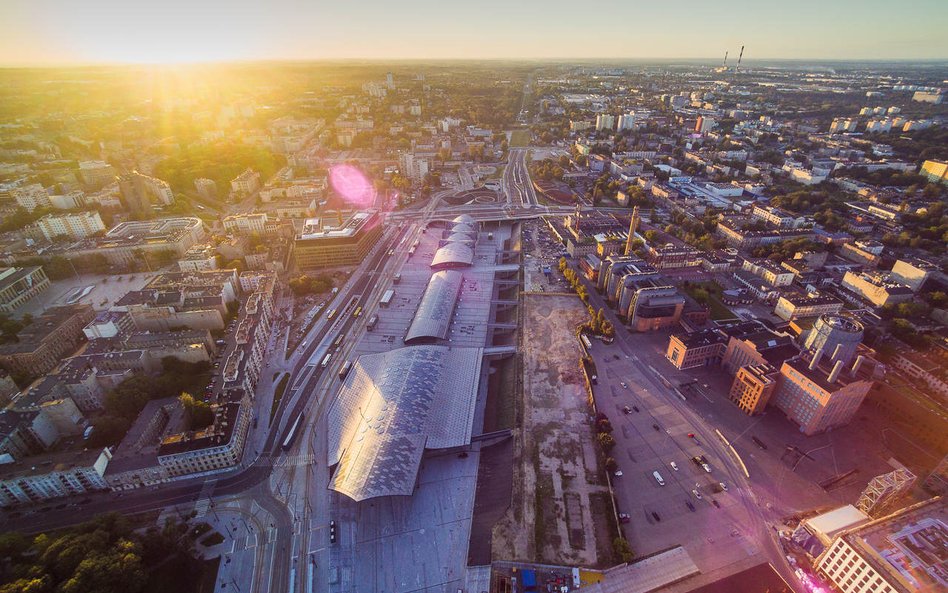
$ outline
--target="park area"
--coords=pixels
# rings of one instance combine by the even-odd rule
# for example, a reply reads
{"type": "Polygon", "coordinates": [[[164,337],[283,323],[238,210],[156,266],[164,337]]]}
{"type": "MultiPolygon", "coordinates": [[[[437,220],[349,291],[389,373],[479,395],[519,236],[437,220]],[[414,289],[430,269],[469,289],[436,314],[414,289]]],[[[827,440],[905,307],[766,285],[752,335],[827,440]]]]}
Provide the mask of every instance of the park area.
{"type": "Polygon", "coordinates": [[[514,481],[511,508],[494,529],[494,557],[552,564],[594,566],[611,561],[611,547],[604,509],[599,508],[607,488],[601,484],[593,432],[588,420],[589,406],[579,362],[581,352],[574,328],[588,318],[586,308],[576,296],[532,294],[524,296],[523,375],[523,426],[515,430],[514,481]]]}

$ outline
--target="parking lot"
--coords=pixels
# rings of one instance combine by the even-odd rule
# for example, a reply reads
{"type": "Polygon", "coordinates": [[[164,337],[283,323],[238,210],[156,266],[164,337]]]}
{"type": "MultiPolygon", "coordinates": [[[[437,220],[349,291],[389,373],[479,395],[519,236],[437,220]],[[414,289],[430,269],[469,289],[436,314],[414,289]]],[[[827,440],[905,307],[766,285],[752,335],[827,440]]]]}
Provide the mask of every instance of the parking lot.
{"type": "Polygon", "coordinates": [[[594,341],[592,352],[597,365],[598,383],[594,388],[598,409],[610,418],[617,444],[612,453],[623,475],[612,477],[618,510],[628,516],[621,527],[637,558],[681,544],[703,572],[730,571],[760,558],[753,525],[746,506],[750,495],[732,481],[731,475],[709,438],[696,430],[694,422],[668,400],[670,391],[663,385],[660,376],[634,358],[619,345],[605,345],[594,341]],[[699,456],[707,462],[709,472],[693,460],[699,456]],[[657,471],[664,485],[660,484],[653,472],[657,471]]]}

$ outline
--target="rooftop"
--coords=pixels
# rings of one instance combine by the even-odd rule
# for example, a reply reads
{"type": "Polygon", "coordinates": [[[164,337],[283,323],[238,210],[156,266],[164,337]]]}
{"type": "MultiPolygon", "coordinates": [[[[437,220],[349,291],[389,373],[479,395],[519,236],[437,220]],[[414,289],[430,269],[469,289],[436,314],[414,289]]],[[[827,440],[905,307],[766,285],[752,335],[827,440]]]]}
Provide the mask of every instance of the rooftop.
{"type": "Polygon", "coordinates": [[[424,450],[460,447],[470,443],[483,352],[482,348],[452,348],[441,346],[426,345],[402,348],[378,354],[360,356],[347,376],[338,396],[329,412],[329,464],[338,466],[328,487],[359,501],[375,497],[412,494],[424,450]]]}

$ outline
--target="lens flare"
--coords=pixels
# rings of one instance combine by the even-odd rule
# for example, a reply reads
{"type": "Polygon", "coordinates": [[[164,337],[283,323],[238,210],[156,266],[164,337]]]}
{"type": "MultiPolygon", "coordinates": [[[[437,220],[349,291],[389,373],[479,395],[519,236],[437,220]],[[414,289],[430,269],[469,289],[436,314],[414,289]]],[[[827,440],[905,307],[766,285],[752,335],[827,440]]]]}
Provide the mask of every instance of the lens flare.
{"type": "Polygon", "coordinates": [[[373,185],[359,169],[351,165],[341,164],[331,167],[329,178],[330,184],[338,195],[349,205],[359,209],[363,209],[372,206],[375,200],[375,190],[373,185]]]}

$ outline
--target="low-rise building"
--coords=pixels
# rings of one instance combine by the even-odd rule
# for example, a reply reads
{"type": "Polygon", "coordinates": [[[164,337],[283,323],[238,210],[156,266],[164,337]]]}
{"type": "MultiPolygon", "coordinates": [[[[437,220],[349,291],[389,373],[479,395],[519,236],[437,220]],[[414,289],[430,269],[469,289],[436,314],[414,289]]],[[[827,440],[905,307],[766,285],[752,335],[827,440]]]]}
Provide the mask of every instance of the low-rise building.
{"type": "Polygon", "coordinates": [[[939,273],[939,268],[935,263],[913,258],[911,259],[901,259],[897,260],[892,269],[890,275],[891,280],[908,286],[915,293],[919,292],[928,279],[933,275],[939,273]]]}
{"type": "Polygon", "coordinates": [[[252,194],[260,188],[260,173],[248,168],[230,182],[232,191],[239,196],[247,196],[252,194]]]}
{"type": "Polygon", "coordinates": [[[8,507],[104,490],[108,488],[104,475],[111,458],[111,452],[107,448],[100,451],[94,450],[68,451],[52,455],[44,455],[0,465],[0,506],[8,507]]]}
{"type": "Polygon", "coordinates": [[[921,352],[913,351],[901,351],[894,356],[892,362],[893,366],[907,375],[925,384],[934,392],[944,397],[948,397],[948,369],[943,361],[921,352]]]}
{"type": "Polygon", "coordinates": [[[773,313],[786,321],[791,321],[798,318],[809,317],[817,317],[824,314],[831,314],[836,313],[842,308],[843,304],[840,300],[828,295],[818,293],[794,291],[782,293],[778,300],[773,313]]]}
{"type": "Polygon", "coordinates": [[[665,357],[677,368],[683,370],[692,368],[712,366],[721,362],[729,337],[722,329],[712,328],[690,333],[673,333],[670,337],[665,357]]]}
{"type": "Polygon", "coordinates": [[[869,522],[861,521],[854,527],[837,534],[814,562],[815,569],[843,593],[934,593],[945,590],[947,581],[944,572],[944,551],[948,541],[948,506],[943,498],[937,497],[904,508],[869,522]]]}
{"type": "Polygon", "coordinates": [[[88,305],[71,305],[50,308],[18,332],[18,341],[0,345],[0,366],[13,374],[32,376],[44,374],[51,370],[61,361],[64,356],[74,351],[84,339],[83,329],[95,316],[93,308],[88,305]]]}
{"type": "Polygon", "coordinates": [[[256,232],[262,234],[265,232],[268,219],[267,213],[252,213],[246,214],[226,216],[223,220],[223,226],[225,231],[235,233],[248,234],[256,232]]]}
{"type": "Polygon", "coordinates": [[[50,280],[41,266],[24,268],[0,268],[0,313],[11,313],[43,292],[50,287],[50,280]]]}
{"type": "Polygon", "coordinates": [[[910,287],[900,283],[891,281],[889,274],[877,272],[864,272],[858,273],[851,271],[847,271],[843,278],[841,285],[865,300],[877,307],[909,301],[915,297],[910,287]]]}

